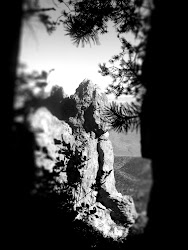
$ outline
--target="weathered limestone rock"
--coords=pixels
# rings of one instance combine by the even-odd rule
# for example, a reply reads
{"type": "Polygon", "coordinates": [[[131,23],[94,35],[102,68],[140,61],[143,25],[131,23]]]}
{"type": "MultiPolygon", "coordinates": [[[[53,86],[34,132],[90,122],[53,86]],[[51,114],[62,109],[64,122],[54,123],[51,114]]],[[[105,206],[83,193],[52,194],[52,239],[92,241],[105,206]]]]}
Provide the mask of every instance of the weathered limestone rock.
{"type": "Polygon", "coordinates": [[[42,192],[58,193],[64,192],[68,189],[71,207],[76,213],[75,219],[81,220],[90,225],[105,236],[111,237],[115,239],[120,237],[126,238],[130,227],[134,222],[137,216],[134,204],[132,198],[128,196],[123,196],[116,191],[113,165],[114,161],[113,149],[110,141],[108,132],[109,126],[103,115],[103,110],[108,103],[106,96],[99,91],[97,87],[88,81],[84,81],[80,85],[73,96],[62,105],[63,101],[59,103],[60,109],[65,110],[69,102],[75,103],[74,110],[78,109],[74,116],[66,117],[61,120],[54,115],[44,106],[39,108],[29,115],[28,120],[32,131],[34,132],[37,146],[35,152],[37,181],[33,192],[36,194],[42,192]],[[45,182],[45,173],[51,174],[50,187],[49,182],[45,182]]]}

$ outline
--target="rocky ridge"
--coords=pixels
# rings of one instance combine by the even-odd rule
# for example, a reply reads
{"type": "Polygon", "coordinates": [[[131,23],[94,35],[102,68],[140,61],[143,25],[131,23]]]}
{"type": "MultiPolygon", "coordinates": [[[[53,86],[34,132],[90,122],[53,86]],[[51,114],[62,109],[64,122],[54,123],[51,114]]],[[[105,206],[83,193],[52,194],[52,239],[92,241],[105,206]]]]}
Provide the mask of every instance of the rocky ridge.
{"type": "MultiPolygon", "coordinates": [[[[134,223],[137,216],[133,200],[130,196],[124,196],[116,190],[113,165],[114,161],[114,157],[112,145],[109,139],[109,125],[102,112],[109,103],[106,97],[97,87],[87,80],[82,82],[70,98],[58,99],[58,105],[53,104],[60,109],[59,116],[44,103],[32,111],[28,116],[28,121],[30,126],[30,130],[34,133],[36,146],[35,151],[36,181],[32,191],[33,195],[43,195],[67,193],[68,197],[69,209],[75,212],[75,216],[74,220],[80,220],[91,226],[96,230],[100,232],[106,237],[110,237],[114,239],[126,238],[130,228],[134,223]]],[[[63,202],[61,206],[67,205],[63,202]]]]}

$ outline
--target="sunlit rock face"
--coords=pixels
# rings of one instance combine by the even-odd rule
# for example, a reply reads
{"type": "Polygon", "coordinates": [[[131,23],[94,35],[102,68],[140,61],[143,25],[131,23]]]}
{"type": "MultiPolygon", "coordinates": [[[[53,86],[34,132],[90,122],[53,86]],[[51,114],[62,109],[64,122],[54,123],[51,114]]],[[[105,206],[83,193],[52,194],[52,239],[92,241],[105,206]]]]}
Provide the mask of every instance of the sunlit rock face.
{"type": "Polygon", "coordinates": [[[59,194],[67,192],[68,196],[69,209],[75,210],[75,220],[82,220],[104,235],[115,239],[127,237],[130,226],[135,222],[137,215],[132,198],[128,196],[123,196],[117,192],[115,185],[114,170],[113,168],[114,158],[112,145],[109,139],[109,126],[103,114],[103,110],[108,103],[106,96],[100,92],[97,86],[88,81],[84,81],[78,87],[74,95],[67,99],[59,101],[59,108],[62,114],[66,113],[66,115],[57,116],[45,106],[41,106],[31,113],[28,118],[31,130],[34,132],[36,144],[35,154],[36,170],[36,182],[33,193],[47,195],[50,193],[59,194]],[[64,111],[71,105],[70,116],[64,111]],[[48,181],[45,179],[48,175],[48,181]]]}

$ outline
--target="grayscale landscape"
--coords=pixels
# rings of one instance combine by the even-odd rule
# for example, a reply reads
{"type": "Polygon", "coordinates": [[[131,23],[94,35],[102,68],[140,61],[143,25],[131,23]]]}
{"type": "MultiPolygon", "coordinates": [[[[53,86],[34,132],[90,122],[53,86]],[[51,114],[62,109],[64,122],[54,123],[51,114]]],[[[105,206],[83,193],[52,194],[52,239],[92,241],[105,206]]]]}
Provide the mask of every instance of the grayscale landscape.
{"type": "Polygon", "coordinates": [[[150,160],[141,157],[140,148],[140,133],[135,131],[126,133],[118,133],[112,130],[111,129],[109,137],[112,143],[114,152],[114,170],[117,190],[124,195],[128,195],[132,196],[135,203],[136,209],[140,216],[135,224],[132,229],[133,233],[142,233],[147,221],[147,213],[146,213],[149,196],[152,184],[152,176],[151,171],[150,160]]]}
{"type": "Polygon", "coordinates": [[[122,133],[124,132],[119,133],[113,130],[110,130],[109,135],[109,139],[111,140],[113,148],[114,155],[117,156],[130,156],[134,157],[141,156],[140,147],[140,133],[134,130],[135,131],[130,131],[127,133],[122,133]]]}

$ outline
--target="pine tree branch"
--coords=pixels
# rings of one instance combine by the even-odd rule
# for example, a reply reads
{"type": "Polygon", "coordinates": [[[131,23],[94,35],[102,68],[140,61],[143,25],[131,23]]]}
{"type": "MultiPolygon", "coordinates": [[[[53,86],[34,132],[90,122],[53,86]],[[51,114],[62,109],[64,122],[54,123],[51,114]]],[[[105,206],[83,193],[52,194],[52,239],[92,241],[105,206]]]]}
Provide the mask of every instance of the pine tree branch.
{"type": "Polygon", "coordinates": [[[140,124],[140,117],[139,119],[140,113],[140,108],[137,104],[133,103],[129,104],[128,103],[119,105],[115,102],[112,102],[110,106],[105,108],[104,115],[111,126],[112,128],[118,132],[126,132],[126,133],[130,130],[132,131],[139,128],[140,124]]]}

